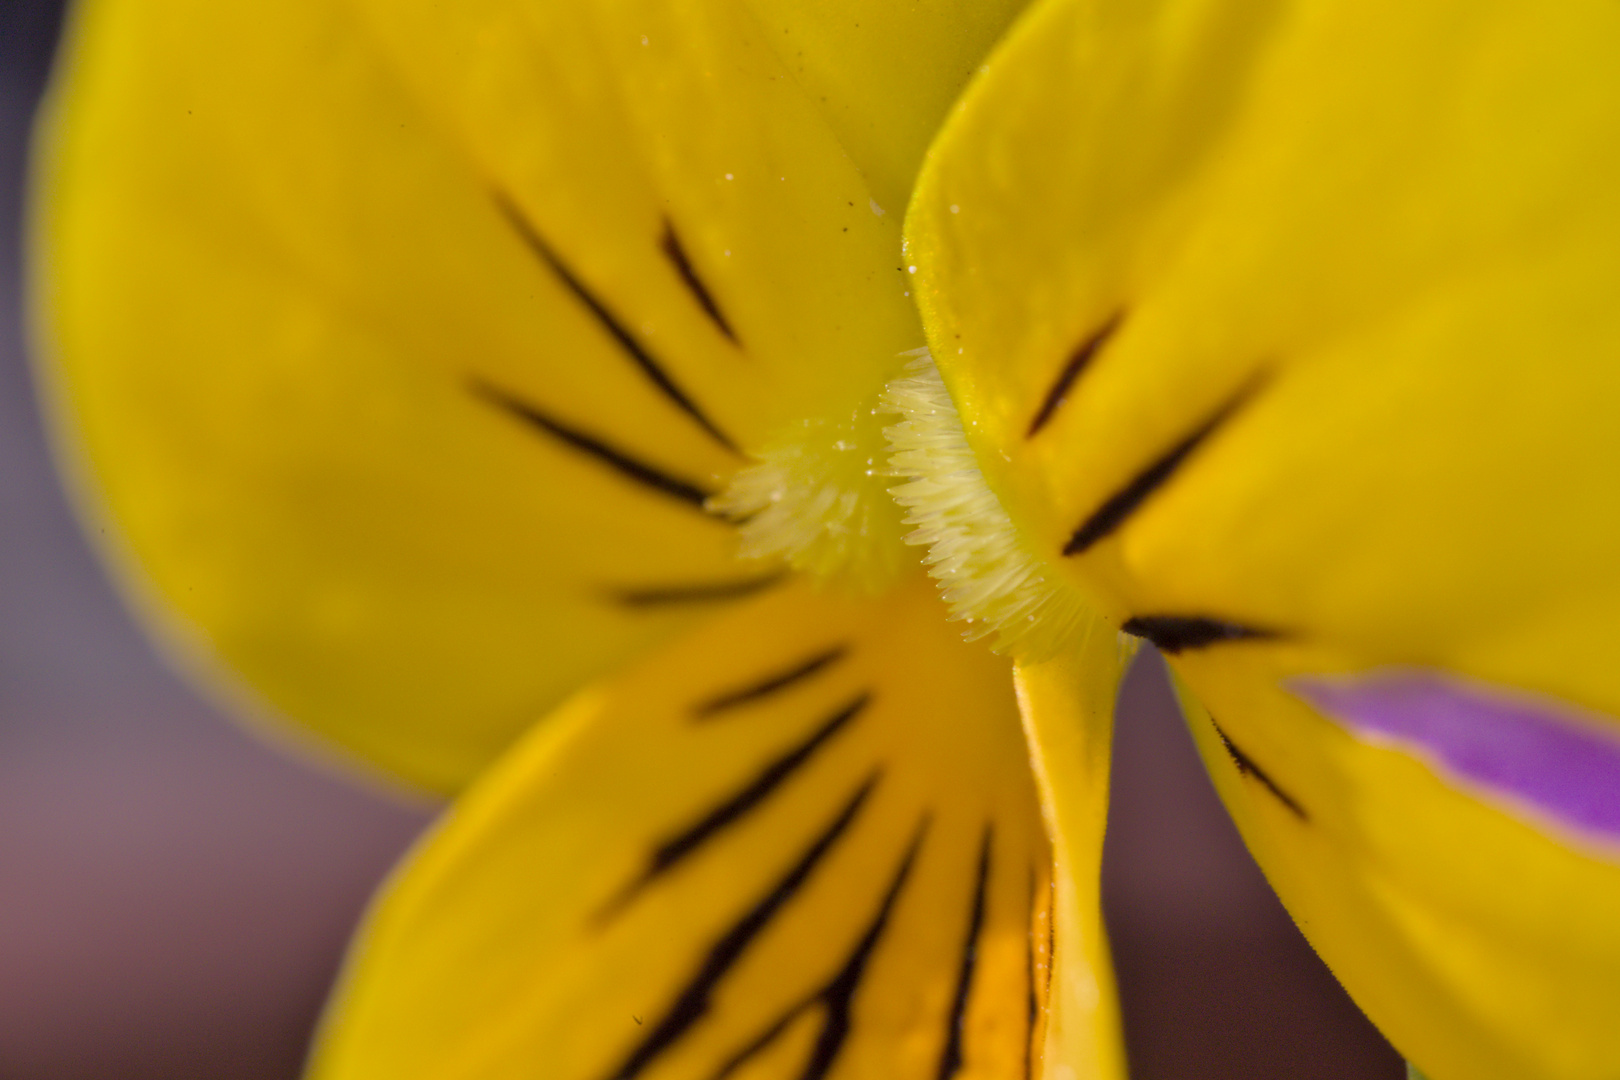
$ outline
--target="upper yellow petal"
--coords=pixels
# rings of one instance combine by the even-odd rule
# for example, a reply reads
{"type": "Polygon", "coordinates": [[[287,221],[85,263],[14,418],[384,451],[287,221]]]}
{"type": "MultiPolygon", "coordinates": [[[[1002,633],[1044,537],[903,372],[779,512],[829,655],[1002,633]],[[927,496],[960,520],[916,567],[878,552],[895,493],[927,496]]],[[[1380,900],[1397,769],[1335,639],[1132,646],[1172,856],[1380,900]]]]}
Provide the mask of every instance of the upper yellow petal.
{"type": "Polygon", "coordinates": [[[909,232],[939,362],[993,486],[1041,548],[1121,617],[1146,611],[1224,613],[1283,629],[1309,626],[1363,657],[1425,661],[1620,711],[1620,684],[1605,656],[1619,593],[1620,499],[1607,475],[1620,453],[1611,405],[1620,395],[1620,321],[1607,298],[1620,267],[1620,143],[1615,137],[1620,75],[1607,59],[1620,16],[1603,3],[1567,4],[1552,12],[1514,4],[1087,5],[1061,2],[1037,10],[951,125],[920,191],[909,232]],[[1083,527],[1190,439],[1196,445],[1081,554],[1061,556],[1083,527]],[[1082,369],[1035,436],[1029,431],[1074,358],[1082,369]]]}
{"type": "Polygon", "coordinates": [[[240,678],[260,702],[416,784],[453,790],[562,695],[692,622],[761,575],[732,562],[732,530],[700,509],[752,449],[798,418],[846,408],[874,391],[920,336],[897,255],[899,210],[921,145],[1008,5],[815,9],[714,0],[684,2],[256,5],[88,0],[76,8],[37,146],[33,271],[42,364],[63,445],[93,522],[145,608],[191,665],[240,678]],[[903,102],[867,93],[890,78],[887,55],[921,87],[903,102]]]}

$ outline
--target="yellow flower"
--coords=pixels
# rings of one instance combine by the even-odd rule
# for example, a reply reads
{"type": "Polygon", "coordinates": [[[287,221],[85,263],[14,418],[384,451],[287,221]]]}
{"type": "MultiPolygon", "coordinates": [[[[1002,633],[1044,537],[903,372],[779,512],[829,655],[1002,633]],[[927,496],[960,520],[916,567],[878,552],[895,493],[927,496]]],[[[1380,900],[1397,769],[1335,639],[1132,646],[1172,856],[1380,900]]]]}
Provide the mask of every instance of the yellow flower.
{"type": "MultiPolygon", "coordinates": [[[[927,139],[1015,8],[1013,4],[561,3],[234,5],[96,0],[79,6],[42,139],[37,267],[55,389],[91,514],[108,522],[112,557],[182,661],[409,783],[464,793],[376,904],[322,1037],[312,1072],[330,1077],[818,1075],[828,1067],[882,1076],[1022,1073],[1048,1053],[1121,1071],[1096,905],[1097,829],[1079,838],[1073,880],[1055,880],[1008,661],[961,639],[902,537],[884,457],[882,388],[924,343],[901,250],[901,218],[927,139]],[[1051,973],[1052,934],[1072,959],[1051,973]],[[1070,926],[1051,926],[1053,888],[1070,926]],[[1075,1003],[1047,1022],[1049,996],[1075,1003]]],[[[1074,724],[1062,737],[1089,744],[1088,814],[1102,813],[1106,727],[1074,724]]],[[[1106,715],[1118,647],[1106,631],[1090,647],[1107,655],[1090,707],[1106,715]]]]}
{"type": "Polygon", "coordinates": [[[191,0],[90,0],[80,6],[42,140],[36,278],[57,403],[90,513],[112,525],[109,555],[183,662],[406,782],[460,795],[375,905],[311,1065],[315,1077],[1118,1077],[1124,1070],[1096,893],[1119,628],[1173,653],[1194,730],[1224,798],[1295,916],[1362,1006],[1434,1080],[1599,1080],[1620,1060],[1620,876],[1599,771],[1620,711],[1611,553],[1619,548],[1614,310],[1619,17],[1595,2],[1549,12],[1513,3],[1039,3],[1016,26],[940,132],[941,120],[1018,5],[800,4],[774,0],[291,3],[252,11],[191,0]],[[892,486],[943,594],[907,556],[892,486]],[[1530,767],[1491,770],[1506,731],[1530,767]],[[1541,769],[1548,748],[1572,748],[1581,768],[1541,769]],[[949,613],[1016,659],[960,639],[949,613]]]}

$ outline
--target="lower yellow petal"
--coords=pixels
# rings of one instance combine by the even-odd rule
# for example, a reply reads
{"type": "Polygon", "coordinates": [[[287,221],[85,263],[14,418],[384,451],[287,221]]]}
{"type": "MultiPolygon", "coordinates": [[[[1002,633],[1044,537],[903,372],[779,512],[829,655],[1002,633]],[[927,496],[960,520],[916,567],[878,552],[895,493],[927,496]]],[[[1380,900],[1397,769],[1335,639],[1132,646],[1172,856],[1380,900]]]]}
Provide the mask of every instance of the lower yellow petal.
{"type": "Polygon", "coordinates": [[[359,940],[318,1049],[312,1073],[323,1080],[546,1076],[560,1080],[755,1077],[1025,1077],[1038,1063],[1052,868],[1007,662],[960,640],[921,574],[881,600],[845,600],[796,584],[758,599],[565,705],[466,794],[383,894],[359,940]]]}
{"type": "Polygon", "coordinates": [[[1438,1080],[1599,1080],[1612,1076],[1620,1054],[1620,923],[1614,917],[1620,895],[1620,861],[1613,852],[1556,835],[1512,809],[1462,787],[1410,752],[1360,739],[1277,684],[1263,659],[1190,655],[1175,659],[1189,724],[1216,785],[1255,857],[1305,933],[1347,988],[1401,1052],[1438,1080]]]}

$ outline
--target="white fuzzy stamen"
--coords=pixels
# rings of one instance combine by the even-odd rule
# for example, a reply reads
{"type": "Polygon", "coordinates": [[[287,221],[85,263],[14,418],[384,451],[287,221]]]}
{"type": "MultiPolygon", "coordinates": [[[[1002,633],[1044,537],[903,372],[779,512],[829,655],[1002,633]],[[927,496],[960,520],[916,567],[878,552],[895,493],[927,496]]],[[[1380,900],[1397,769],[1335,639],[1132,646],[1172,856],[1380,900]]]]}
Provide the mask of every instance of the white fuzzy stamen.
{"type": "Polygon", "coordinates": [[[708,510],[740,522],[738,555],[746,559],[783,559],[795,569],[873,593],[890,584],[909,557],[903,546],[901,512],[886,490],[893,477],[884,460],[883,414],[869,403],[842,420],[806,419],[784,433],[734,476],[725,491],[709,500],[708,510]]]}
{"type": "Polygon", "coordinates": [[[888,490],[907,512],[903,522],[914,527],[904,542],[927,547],[924,563],[938,582],[952,617],[970,623],[964,636],[972,640],[995,634],[993,649],[1031,661],[1054,657],[1085,630],[1092,618],[1090,605],[1073,585],[1044,570],[987,484],[970,449],[957,410],[930,356],[923,355],[909,364],[904,374],[890,383],[882,395],[885,405],[905,418],[883,432],[890,442],[892,474],[910,479],[888,490]]]}

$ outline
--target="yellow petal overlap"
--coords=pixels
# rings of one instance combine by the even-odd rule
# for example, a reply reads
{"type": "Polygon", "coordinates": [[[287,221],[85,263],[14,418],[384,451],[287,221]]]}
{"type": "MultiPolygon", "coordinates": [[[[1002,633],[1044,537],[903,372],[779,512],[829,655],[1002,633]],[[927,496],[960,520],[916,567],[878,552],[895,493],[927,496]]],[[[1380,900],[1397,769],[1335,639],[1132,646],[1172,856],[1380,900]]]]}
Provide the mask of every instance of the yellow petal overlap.
{"type": "Polygon", "coordinates": [[[700,508],[752,449],[786,423],[869,396],[920,336],[897,255],[900,209],[924,139],[1010,6],[946,5],[933,14],[879,4],[866,32],[843,28],[867,7],[693,2],[217,5],[186,1],[87,0],[76,8],[37,147],[34,271],[39,338],[62,445],[105,546],[146,610],[189,664],[242,679],[257,699],[412,783],[453,790],[564,695],[752,588],[769,570],[735,564],[731,529],[700,508]],[[886,86],[885,49],[920,92],[903,103],[877,101],[866,85],[886,86]]]}
{"type": "Polygon", "coordinates": [[[1617,861],[1454,784],[1412,754],[1363,741],[1286,691],[1295,676],[1395,668],[1437,671],[1619,717],[1620,491],[1612,479],[1620,454],[1620,310],[1611,302],[1620,263],[1620,12],[1604,4],[1427,3],[1102,4],[1058,0],[1031,9],[936,143],[907,225],[932,350],[989,482],[1033,547],[1122,626],[1159,644],[1200,704],[1190,721],[1225,800],[1300,926],[1376,1023],[1432,1080],[1600,1080],[1620,1061],[1620,946],[1612,915],[1620,904],[1617,861]]]}
{"type": "Polygon", "coordinates": [[[802,0],[747,0],[750,7],[795,76],[819,105],[843,146],[859,164],[879,204],[902,214],[924,153],[964,83],[1027,0],[982,0],[944,4],[847,2],[843,3],[807,3],[802,0]]]}
{"type": "Polygon", "coordinates": [[[959,639],[920,573],[882,600],[846,600],[793,585],[755,600],[566,704],[466,794],[385,890],[360,936],[315,1058],[313,1076],[328,1080],[535,1076],[574,1078],[1024,1077],[1040,1066],[1051,954],[1050,858],[1007,662],[959,639]]]}

